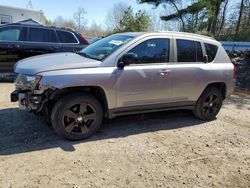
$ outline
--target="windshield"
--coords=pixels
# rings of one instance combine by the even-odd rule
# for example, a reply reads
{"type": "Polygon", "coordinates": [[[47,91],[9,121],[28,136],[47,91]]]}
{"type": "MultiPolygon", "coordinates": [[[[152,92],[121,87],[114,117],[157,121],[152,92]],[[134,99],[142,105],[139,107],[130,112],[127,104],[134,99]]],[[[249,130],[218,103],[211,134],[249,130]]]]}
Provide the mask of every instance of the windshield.
{"type": "Polygon", "coordinates": [[[112,35],[108,37],[107,37],[96,42],[85,48],[81,51],[80,50],[79,54],[88,58],[90,58],[98,60],[103,60],[119,48],[128,42],[133,38],[132,36],[120,35],[112,35]]]}

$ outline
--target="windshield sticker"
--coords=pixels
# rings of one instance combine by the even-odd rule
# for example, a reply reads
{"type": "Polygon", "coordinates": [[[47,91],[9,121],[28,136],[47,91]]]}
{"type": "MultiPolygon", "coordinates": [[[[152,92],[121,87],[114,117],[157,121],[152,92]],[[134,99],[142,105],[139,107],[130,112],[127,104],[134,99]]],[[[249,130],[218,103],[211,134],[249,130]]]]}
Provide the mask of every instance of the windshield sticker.
{"type": "Polygon", "coordinates": [[[119,46],[124,43],[122,42],[124,41],[118,40],[111,40],[110,42],[109,40],[109,44],[111,44],[119,46]]]}

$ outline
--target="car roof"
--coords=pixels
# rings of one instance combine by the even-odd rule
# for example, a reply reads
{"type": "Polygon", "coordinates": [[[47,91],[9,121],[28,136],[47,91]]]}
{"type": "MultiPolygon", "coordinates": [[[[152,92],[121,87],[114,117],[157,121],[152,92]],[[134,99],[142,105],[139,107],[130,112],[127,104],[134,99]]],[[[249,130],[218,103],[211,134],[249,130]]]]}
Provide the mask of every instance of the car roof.
{"type": "Polygon", "coordinates": [[[77,33],[77,32],[70,28],[59,27],[51,26],[45,26],[39,23],[34,21],[33,23],[33,19],[31,22],[31,19],[27,19],[29,20],[19,21],[21,22],[12,23],[4,24],[0,25],[0,27],[11,26],[21,26],[34,27],[43,28],[52,29],[63,30],[72,32],[77,33]]]}
{"type": "Polygon", "coordinates": [[[155,32],[131,32],[117,33],[121,35],[126,35],[134,37],[143,37],[155,35],[164,36],[168,36],[181,37],[193,39],[195,40],[196,39],[208,42],[218,44],[216,45],[220,44],[219,42],[214,39],[214,38],[202,35],[191,33],[185,32],[167,31],[159,31],[155,32]]]}

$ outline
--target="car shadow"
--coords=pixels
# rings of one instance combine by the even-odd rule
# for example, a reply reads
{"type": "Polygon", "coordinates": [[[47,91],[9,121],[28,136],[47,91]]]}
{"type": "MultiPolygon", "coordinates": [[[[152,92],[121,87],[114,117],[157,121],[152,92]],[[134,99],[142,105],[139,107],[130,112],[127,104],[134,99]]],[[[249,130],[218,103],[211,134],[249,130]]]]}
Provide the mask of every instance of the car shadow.
{"type": "Polygon", "coordinates": [[[110,120],[104,120],[103,125],[97,133],[88,139],[80,141],[68,141],[56,135],[51,127],[47,126],[45,118],[24,111],[20,111],[18,108],[0,109],[0,155],[9,155],[28,152],[44,150],[60,147],[62,150],[70,152],[75,151],[74,145],[114,138],[120,138],[143,133],[183,128],[183,127],[196,126],[204,123],[204,122],[192,116],[192,112],[183,110],[179,111],[168,111],[162,112],[128,116],[120,117],[110,120]]]}

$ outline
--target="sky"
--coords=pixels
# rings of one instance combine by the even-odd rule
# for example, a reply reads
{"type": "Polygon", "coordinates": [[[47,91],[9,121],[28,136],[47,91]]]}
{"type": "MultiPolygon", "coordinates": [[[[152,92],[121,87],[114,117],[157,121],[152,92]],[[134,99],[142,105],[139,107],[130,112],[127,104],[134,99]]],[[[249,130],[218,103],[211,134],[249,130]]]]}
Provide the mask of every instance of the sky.
{"type": "MultiPolygon", "coordinates": [[[[61,16],[66,19],[71,19],[73,18],[73,14],[77,11],[78,7],[81,7],[85,9],[87,13],[86,17],[88,20],[88,24],[90,24],[94,21],[98,24],[104,25],[107,13],[107,12],[111,7],[112,9],[113,4],[117,2],[124,2],[133,7],[135,11],[139,10],[140,9],[146,10],[151,9],[151,5],[144,4],[142,5],[137,3],[136,0],[32,0],[33,9],[36,10],[43,10],[44,14],[46,18],[53,21],[56,17],[61,16]]],[[[29,2],[29,0],[0,0],[0,5],[4,5],[23,8],[26,8],[29,2]]]]}

